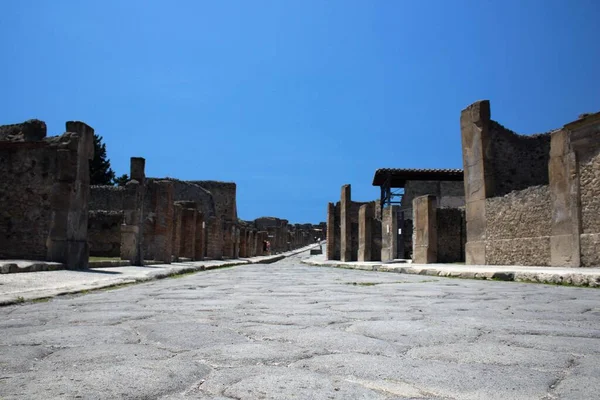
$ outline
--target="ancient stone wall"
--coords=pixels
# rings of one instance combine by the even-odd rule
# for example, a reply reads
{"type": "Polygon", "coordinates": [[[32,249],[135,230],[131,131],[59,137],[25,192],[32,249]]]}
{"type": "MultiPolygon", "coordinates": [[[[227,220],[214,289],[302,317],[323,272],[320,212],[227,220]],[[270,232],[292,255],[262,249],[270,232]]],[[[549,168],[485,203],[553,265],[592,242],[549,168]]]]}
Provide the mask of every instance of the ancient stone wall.
{"type": "Polygon", "coordinates": [[[147,178],[148,183],[159,180],[167,180],[173,182],[173,201],[193,201],[197,203],[198,211],[202,212],[205,217],[216,215],[216,206],[215,199],[211,192],[195,181],[184,181],[172,178],[147,178]]]}
{"type": "Polygon", "coordinates": [[[464,262],[465,258],[466,228],[465,211],[464,207],[462,208],[439,208],[436,210],[437,230],[437,262],[441,263],[464,262]]]}
{"type": "Polygon", "coordinates": [[[89,189],[89,161],[93,156],[93,129],[82,122],[70,121],[66,123],[66,133],[60,136],[46,138],[46,126],[42,121],[32,120],[24,123],[0,127],[0,205],[0,258],[44,259],[65,263],[68,268],[87,268],[89,251],[87,240],[89,189]]]}
{"type": "Polygon", "coordinates": [[[208,181],[188,181],[191,183],[196,184],[210,192],[214,200],[216,215],[227,221],[237,221],[236,187],[236,184],[232,182],[208,181]]]}
{"type": "Polygon", "coordinates": [[[90,250],[90,256],[105,257],[120,257],[121,235],[121,226],[123,222],[123,211],[110,211],[96,210],[88,212],[88,238],[90,250]]]}
{"type": "Polygon", "coordinates": [[[46,141],[21,143],[0,142],[0,213],[0,258],[20,258],[44,260],[47,255],[46,241],[49,233],[52,210],[51,198],[54,183],[57,182],[57,162],[56,149],[49,146],[46,141]]]}
{"type": "Polygon", "coordinates": [[[548,171],[548,165],[550,154],[550,141],[551,137],[549,133],[526,136],[518,134],[504,127],[494,120],[490,120],[489,131],[489,137],[491,152],[489,159],[490,176],[493,189],[487,193],[488,197],[495,196],[501,196],[515,190],[520,190],[532,186],[549,184],[548,171]]]}
{"type": "Polygon", "coordinates": [[[545,266],[550,265],[551,206],[549,189],[547,185],[543,185],[512,192],[501,197],[486,198],[485,211],[487,219],[486,236],[486,263],[492,265],[530,265],[545,266]]]}
{"type": "Polygon", "coordinates": [[[456,208],[465,206],[464,187],[464,181],[407,181],[405,185],[404,192],[401,203],[400,210],[405,212],[405,219],[412,219],[412,202],[414,198],[425,195],[435,195],[438,207],[443,208],[456,208]]]}
{"type": "Polygon", "coordinates": [[[90,187],[90,194],[89,209],[92,210],[117,211],[123,211],[123,198],[125,190],[124,186],[98,185],[94,185],[90,187]]]}

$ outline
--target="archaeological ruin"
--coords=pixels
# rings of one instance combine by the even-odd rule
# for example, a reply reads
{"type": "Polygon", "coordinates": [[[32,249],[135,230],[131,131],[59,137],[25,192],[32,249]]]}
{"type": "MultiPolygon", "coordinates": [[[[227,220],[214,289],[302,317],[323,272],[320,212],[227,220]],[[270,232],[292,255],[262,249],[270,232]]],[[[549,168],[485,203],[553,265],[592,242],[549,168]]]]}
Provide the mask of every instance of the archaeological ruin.
{"type": "Polygon", "coordinates": [[[20,124],[0,126],[0,259],[13,259],[55,261],[70,269],[87,268],[90,256],[96,259],[119,260],[124,264],[139,265],[211,259],[235,259],[266,255],[265,243],[270,242],[269,254],[275,254],[306,246],[325,236],[324,225],[300,224],[290,225],[287,220],[270,217],[260,218],[254,221],[244,221],[237,218],[236,183],[205,180],[183,181],[171,178],[151,178],[145,176],[145,159],[133,156],[130,161],[129,181],[123,186],[104,185],[89,186],[89,162],[93,157],[93,129],[82,122],[66,122],[66,134],[46,138],[46,124],[38,119],[20,124]]]}
{"type": "Polygon", "coordinates": [[[518,135],[491,119],[490,103],[486,100],[476,102],[462,111],[460,120],[465,178],[466,219],[467,227],[466,264],[519,265],[579,267],[600,266],[600,113],[582,115],[579,119],[551,132],[530,136],[518,135]]]}

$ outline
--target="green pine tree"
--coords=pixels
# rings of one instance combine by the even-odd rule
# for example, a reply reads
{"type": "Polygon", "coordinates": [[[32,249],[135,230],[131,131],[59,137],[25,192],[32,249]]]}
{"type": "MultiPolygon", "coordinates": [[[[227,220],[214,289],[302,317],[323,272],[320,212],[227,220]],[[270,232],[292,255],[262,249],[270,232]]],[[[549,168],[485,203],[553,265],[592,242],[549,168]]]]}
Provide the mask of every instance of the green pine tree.
{"type": "Polygon", "coordinates": [[[123,175],[114,179],[114,184],[118,186],[125,186],[126,184],[129,180],[129,178],[127,174],[123,174],[123,175]]]}
{"type": "Polygon", "coordinates": [[[115,173],[111,168],[109,159],[107,158],[106,145],[102,141],[102,137],[96,134],[94,136],[94,157],[90,164],[90,185],[113,185],[115,180],[115,173]]]}

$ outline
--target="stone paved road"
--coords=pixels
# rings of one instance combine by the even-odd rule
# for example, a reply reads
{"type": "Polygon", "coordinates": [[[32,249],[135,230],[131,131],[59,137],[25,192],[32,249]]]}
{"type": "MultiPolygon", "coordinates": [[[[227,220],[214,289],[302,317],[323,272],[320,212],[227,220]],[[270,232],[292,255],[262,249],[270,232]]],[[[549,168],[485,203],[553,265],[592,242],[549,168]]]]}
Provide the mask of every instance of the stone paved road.
{"type": "Polygon", "coordinates": [[[299,264],[298,256],[275,264],[246,266],[213,271],[70,298],[0,308],[0,399],[117,399],[263,399],[585,399],[600,398],[600,290],[502,282],[475,281],[312,267],[299,264]]]}

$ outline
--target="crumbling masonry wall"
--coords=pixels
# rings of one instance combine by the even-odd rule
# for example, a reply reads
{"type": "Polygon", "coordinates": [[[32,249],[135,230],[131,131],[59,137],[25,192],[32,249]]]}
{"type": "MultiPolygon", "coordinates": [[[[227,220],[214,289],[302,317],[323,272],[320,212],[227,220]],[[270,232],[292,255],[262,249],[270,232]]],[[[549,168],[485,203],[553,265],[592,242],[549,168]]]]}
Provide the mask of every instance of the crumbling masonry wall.
{"type": "Polygon", "coordinates": [[[89,251],[87,240],[89,181],[89,161],[93,156],[93,129],[82,122],[67,122],[64,135],[47,138],[45,122],[32,120],[24,123],[0,127],[0,205],[0,258],[10,258],[43,259],[65,263],[68,268],[87,268],[89,251]]]}
{"type": "Polygon", "coordinates": [[[88,216],[88,239],[90,250],[90,256],[103,257],[120,257],[121,235],[121,226],[123,222],[123,213],[119,211],[90,210],[88,216]]]}
{"type": "Polygon", "coordinates": [[[480,100],[461,112],[461,126],[465,183],[467,232],[466,264],[511,264],[572,267],[600,265],[599,244],[600,226],[598,218],[600,187],[599,183],[600,167],[598,160],[600,149],[600,113],[585,116],[549,134],[520,136],[491,120],[489,102],[480,100]]]}

